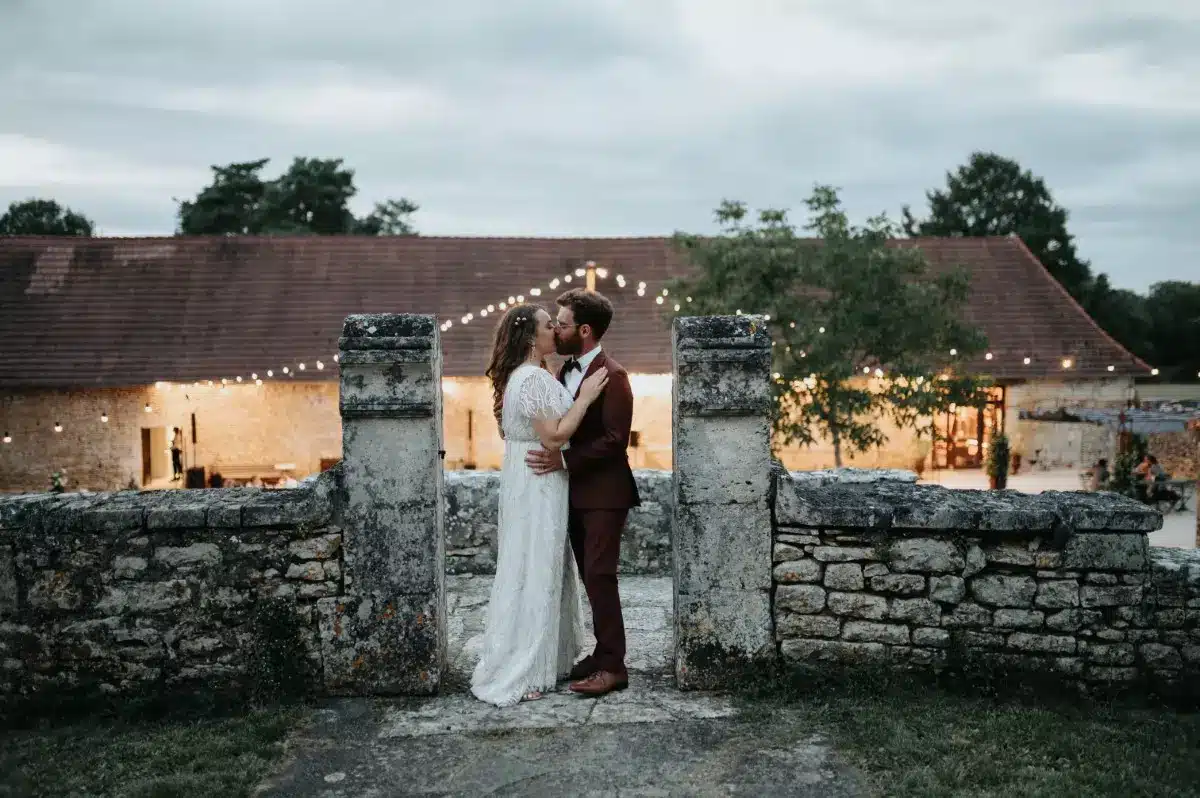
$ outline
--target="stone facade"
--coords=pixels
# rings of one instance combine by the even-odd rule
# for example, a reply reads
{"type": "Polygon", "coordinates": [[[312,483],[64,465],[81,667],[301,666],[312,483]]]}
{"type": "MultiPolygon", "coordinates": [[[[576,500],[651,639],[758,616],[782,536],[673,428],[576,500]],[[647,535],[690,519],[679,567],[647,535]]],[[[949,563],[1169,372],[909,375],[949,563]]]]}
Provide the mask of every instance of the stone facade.
{"type": "Polygon", "coordinates": [[[330,628],[322,630],[320,605],[344,592],[343,530],[335,523],[332,479],[326,478],[314,486],[292,491],[266,492],[254,489],[96,494],[45,494],[0,498],[0,699],[58,696],[144,695],[176,690],[242,690],[263,675],[261,661],[267,649],[288,666],[308,690],[322,689],[322,662],[331,641],[330,628]],[[269,616],[271,628],[263,629],[263,615],[269,616]]]}
{"type": "MultiPolygon", "coordinates": [[[[495,570],[499,474],[495,472],[447,471],[445,487],[446,555],[447,574],[492,574],[495,570]]],[[[671,471],[638,470],[634,472],[642,504],[630,512],[621,541],[620,573],[628,575],[669,575],[671,571],[671,471]]]]}
{"type": "Polygon", "coordinates": [[[1082,686],[1145,681],[1180,686],[1200,675],[1200,552],[1149,548],[1146,534],[1161,527],[1161,516],[1142,505],[1114,494],[982,492],[890,483],[867,485],[814,485],[779,475],[773,557],[775,621],[781,656],[787,661],[835,666],[882,662],[898,668],[939,668],[968,665],[1049,673],[1082,686]]]}

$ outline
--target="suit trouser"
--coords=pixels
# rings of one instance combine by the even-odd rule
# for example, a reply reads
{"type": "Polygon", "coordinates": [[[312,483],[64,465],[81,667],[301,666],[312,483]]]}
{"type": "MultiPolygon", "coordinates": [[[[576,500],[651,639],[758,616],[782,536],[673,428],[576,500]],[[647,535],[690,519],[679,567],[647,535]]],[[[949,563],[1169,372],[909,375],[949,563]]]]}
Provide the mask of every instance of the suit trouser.
{"type": "Polygon", "coordinates": [[[617,580],[617,571],[620,554],[620,538],[628,513],[627,509],[614,510],[585,509],[571,511],[569,515],[569,537],[578,568],[591,606],[596,647],[591,657],[595,668],[625,676],[626,639],[617,580]]]}

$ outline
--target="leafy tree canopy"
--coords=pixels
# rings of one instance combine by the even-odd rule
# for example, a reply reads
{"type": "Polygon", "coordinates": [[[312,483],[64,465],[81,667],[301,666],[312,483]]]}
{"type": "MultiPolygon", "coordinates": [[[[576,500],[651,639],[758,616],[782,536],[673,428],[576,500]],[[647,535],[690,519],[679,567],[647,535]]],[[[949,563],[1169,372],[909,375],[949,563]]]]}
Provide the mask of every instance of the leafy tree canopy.
{"type": "Polygon", "coordinates": [[[676,281],[671,288],[682,312],[691,315],[745,313],[768,315],[773,338],[774,384],[778,408],[775,423],[778,441],[810,445],[821,439],[832,441],[837,465],[841,465],[843,451],[864,452],[887,442],[879,421],[889,416],[898,425],[931,433],[932,416],[954,403],[979,403],[983,383],[954,373],[954,361],[981,352],[987,344],[983,334],[963,321],[962,310],[967,299],[968,277],[964,272],[933,274],[919,247],[890,243],[900,229],[884,215],[868,220],[864,227],[850,224],[835,189],[818,185],[806,203],[811,216],[806,228],[821,240],[801,237],[782,210],[765,210],[751,223],[744,203],[726,201],[715,211],[722,233],[716,237],[678,233],[675,240],[695,268],[695,277],[676,281]]]}
{"type": "Polygon", "coordinates": [[[193,198],[179,203],[179,233],[187,235],[359,234],[364,235],[417,235],[410,218],[419,207],[407,198],[377,203],[372,213],[356,219],[348,207],[357,192],[353,170],[344,167],[342,159],[296,158],[286,172],[272,180],[265,180],[261,174],[270,159],[263,159],[212,167],[214,180],[193,198]]]}
{"type": "Polygon", "coordinates": [[[23,201],[11,203],[5,215],[0,216],[0,235],[84,236],[93,236],[94,225],[86,216],[60,205],[53,200],[31,198],[23,201]]]}

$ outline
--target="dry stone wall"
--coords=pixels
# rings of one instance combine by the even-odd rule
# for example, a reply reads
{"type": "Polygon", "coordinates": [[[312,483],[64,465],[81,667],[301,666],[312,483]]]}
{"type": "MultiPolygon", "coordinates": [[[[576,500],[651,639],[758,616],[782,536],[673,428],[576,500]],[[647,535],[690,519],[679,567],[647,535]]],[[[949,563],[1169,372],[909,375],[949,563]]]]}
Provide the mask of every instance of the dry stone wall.
{"type": "Polygon", "coordinates": [[[1194,551],[1149,548],[1146,533],[1162,527],[1159,513],[1115,494],[955,491],[892,481],[851,485],[798,479],[777,471],[776,525],[773,552],[775,629],[781,657],[788,662],[836,666],[885,663],[900,668],[978,667],[1049,673],[1085,687],[1148,681],[1183,688],[1200,673],[1200,556],[1194,551]]]}
{"type": "MultiPolygon", "coordinates": [[[[450,574],[491,574],[495,573],[499,477],[498,472],[447,471],[445,485],[446,568],[450,574]]],[[[670,471],[640,470],[634,472],[642,504],[630,512],[621,540],[620,573],[626,575],[651,575],[670,576],[672,567],[671,542],[672,475],[670,471]]]]}
{"type": "Polygon", "coordinates": [[[0,701],[10,707],[22,699],[154,695],[178,691],[245,691],[285,682],[300,690],[319,690],[328,635],[322,635],[321,622],[349,581],[343,557],[343,530],[334,521],[335,493],[331,476],[301,490],[264,492],[254,489],[94,494],[39,494],[0,498],[0,701]]]}

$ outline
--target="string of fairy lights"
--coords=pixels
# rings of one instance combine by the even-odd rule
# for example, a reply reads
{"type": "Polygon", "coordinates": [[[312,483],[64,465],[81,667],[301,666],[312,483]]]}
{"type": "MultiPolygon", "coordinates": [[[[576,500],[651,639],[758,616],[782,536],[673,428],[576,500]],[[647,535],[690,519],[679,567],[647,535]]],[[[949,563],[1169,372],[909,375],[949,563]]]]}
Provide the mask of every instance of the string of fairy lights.
{"type": "MultiPolygon", "coordinates": [[[[608,280],[610,273],[608,269],[589,261],[585,266],[551,279],[542,286],[530,287],[528,297],[540,297],[547,290],[553,291],[571,286],[577,280],[582,280],[588,289],[596,289],[598,280],[608,280]]],[[[526,303],[526,293],[510,295],[453,318],[444,318],[439,327],[442,332],[448,332],[457,326],[465,327],[516,305],[526,303]]],[[[249,385],[262,386],[265,380],[277,379],[275,368],[267,368],[260,372],[251,372],[247,380],[242,374],[232,378],[224,377],[177,384],[185,388],[213,388],[225,394],[232,387],[249,385]]],[[[637,281],[635,292],[637,297],[650,299],[659,307],[670,302],[674,312],[680,312],[684,305],[692,303],[692,297],[686,295],[681,302],[671,299],[669,289],[664,287],[651,294],[646,281],[637,281]]],[[[279,370],[280,376],[292,379],[309,372],[309,361],[299,361],[292,365],[283,365],[279,370]]],[[[1062,371],[1079,369],[1079,358],[1072,356],[1058,358],[1062,371]]],[[[864,376],[886,377],[886,372],[882,369],[863,366],[864,376]]],[[[622,273],[614,274],[614,280],[618,288],[623,289],[630,283],[622,273]]],[[[1031,366],[1037,359],[1026,353],[1016,353],[1024,366],[1031,366]]],[[[320,358],[313,358],[311,362],[316,372],[324,372],[327,363],[320,358]]],[[[993,350],[984,354],[984,360],[993,361],[999,358],[1001,351],[993,350]]],[[[165,380],[154,383],[159,390],[170,390],[173,384],[165,380]]],[[[0,438],[0,443],[11,444],[13,439],[8,430],[0,438]]],[[[52,428],[56,434],[63,432],[65,426],[57,420],[52,428]]],[[[105,411],[99,415],[100,424],[108,424],[110,415],[105,411]]],[[[146,402],[143,409],[149,415],[155,411],[152,403],[146,402]]],[[[1107,372],[1116,372],[1116,364],[1106,365],[1107,372]]],[[[769,324],[772,320],[770,314],[762,314],[762,318],[769,324]]],[[[958,356],[958,351],[952,348],[948,351],[951,357],[958,356]]],[[[339,355],[333,354],[330,359],[334,363],[338,363],[339,355]]],[[[1150,374],[1158,377],[1159,369],[1152,368],[1150,374]]],[[[825,334],[826,327],[818,327],[818,334],[825,334]]],[[[782,375],[774,372],[773,379],[780,380],[782,375]]],[[[735,315],[744,315],[742,309],[736,309],[735,315]]],[[[787,324],[794,329],[797,322],[792,321],[787,324]]],[[[806,357],[806,353],[801,351],[800,358],[806,357]]]]}

